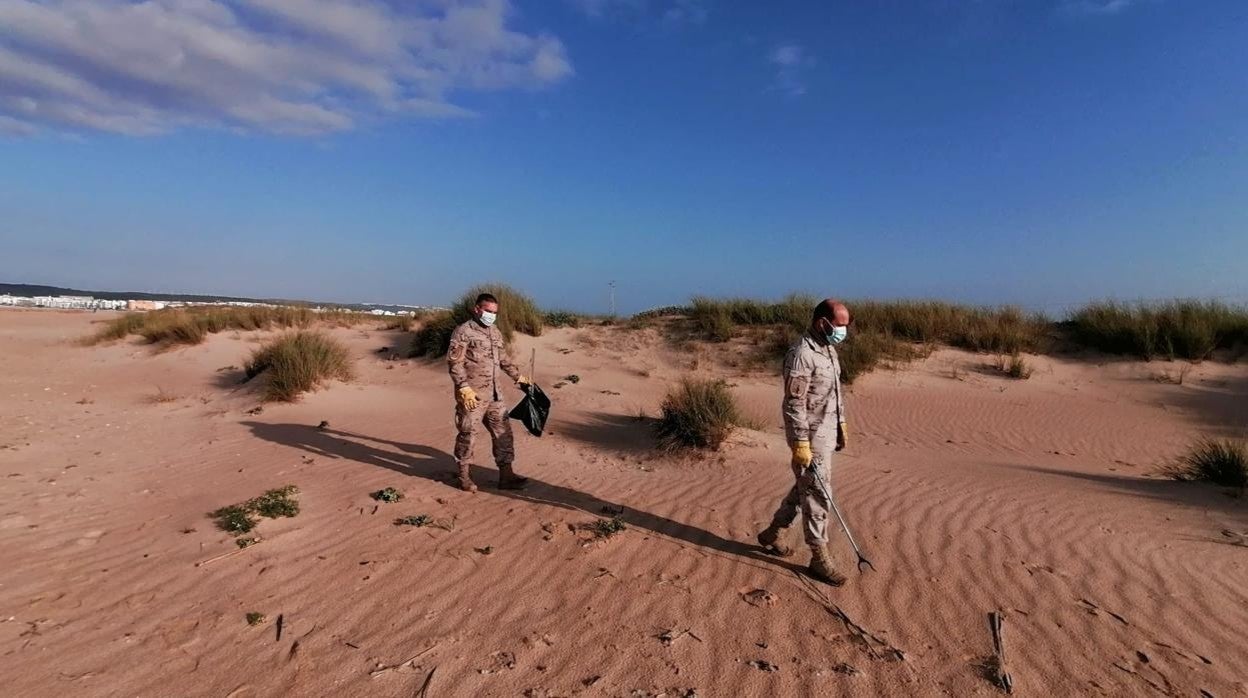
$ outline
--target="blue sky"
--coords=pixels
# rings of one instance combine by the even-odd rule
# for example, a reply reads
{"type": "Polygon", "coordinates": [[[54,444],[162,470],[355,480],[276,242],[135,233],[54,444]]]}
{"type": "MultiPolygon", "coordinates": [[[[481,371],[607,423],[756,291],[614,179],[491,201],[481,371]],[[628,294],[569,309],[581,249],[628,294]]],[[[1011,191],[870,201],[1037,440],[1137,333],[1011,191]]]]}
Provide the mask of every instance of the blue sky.
{"type": "Polygon", "coordinates": [[[480,280],[505,280],[528,291],[544,306],[603,312],[614,279],[622,312],[684,301],[695,294],[777,297],[794,290],[851,297],[936,297],[978,303],[1018,303],[1055,312],[1082,299],[1215,296],[1248,302],[1248,4],[1237,0],[976,0],[797,2],[661,0],[421,0],[410,2],[311,0],[0,0],[0,280],[108,289],[202,292],[325,300],[445,303],[480,280]]]}

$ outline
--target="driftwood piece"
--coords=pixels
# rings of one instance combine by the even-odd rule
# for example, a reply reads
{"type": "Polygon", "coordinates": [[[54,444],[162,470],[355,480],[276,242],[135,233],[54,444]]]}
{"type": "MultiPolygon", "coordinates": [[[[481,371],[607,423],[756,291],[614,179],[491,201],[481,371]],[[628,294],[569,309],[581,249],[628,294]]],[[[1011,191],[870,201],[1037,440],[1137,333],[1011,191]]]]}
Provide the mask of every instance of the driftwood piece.
{"type": "Polygon", "coordinates": [[[238,549],[225,553],[216,556],[196,563],[195,566],[200,567],[209,564],[213,562],[240,554],[264,542],[263,539],[257,539],[254,543],[238,549]]]}
{"type": "Polygon", "coordinates": [[[1013,686],[1013,679],[1006,669],[1006,655],[1003,631],[1004,615],[998,611],[989,612],[989,623],[992,635],[994,650],[993,678],[996,684],[1008,694],[1012,694],[1013,686]]]}
{"type": "Polygon", "coordinates": [[[433,677],[437,667],[436,666],[430,670],[421,687],[416,694],[416,698],[426,698],[433,677]]]}

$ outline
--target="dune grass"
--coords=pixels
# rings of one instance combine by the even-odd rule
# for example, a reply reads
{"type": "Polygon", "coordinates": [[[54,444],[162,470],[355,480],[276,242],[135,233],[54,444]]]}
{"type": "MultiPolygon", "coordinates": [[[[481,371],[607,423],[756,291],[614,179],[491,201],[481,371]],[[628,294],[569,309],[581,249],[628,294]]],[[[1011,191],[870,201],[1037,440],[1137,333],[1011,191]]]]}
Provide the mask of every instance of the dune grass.
{"type": "Polygon", "coordinates": [[[686,378],[667,394],[661,405],[661,414],[655,426],[656,437],[660,449],[667,451],[686,449],[717,450],[737,426],[741,426],[745,421],[736,400],[727,384],[721,380],[703,380],[686,378]]]}
{"type": "Polygon", "coordinates": [[[1102,302],[1089,304],[1073,314],[1069,323],[1073,339],[1081,345],[1112,354],[1131,355],[1148,360],[1156,358],[1199,360],[1209,359],[1215,350],[1240,348],[1248,343],[1248,307],[1233,306],[1214,301],[1176,301],[1151,305],[1102,302]]]}
{"type": "Polygon", "coordinates": [[[387,318],[381,326],[381,330],[409,332],[416,328],[418,318],[414,315],[409,315],[406,314],[387,318]]]}
{"type": "Polygon", "coordinates": [[[228,330],[251,331],[278,328],[305,328],[317,322],[340,326],[350,326],[377,319],[369,314],[343,310],[330,310],[318,313],[304,307],[282,306],[229,306],[225,307],[205,307],[173,308],[141,313],[128,313],[107,323],[96,333],[85,340],[88,345],[122,339],[131,335],[140,335],[146,343],[164,346],[191,345],[202,343],[208,335],[228,330]]]}
{"type": "Polygon", "coordinates": [[[353,376],[352,361],[348,351],[341,343],[319,332],[303,330],[287,334],[254,351],[244,367],[246,380],[252,380],[262,374],[266,375],[265,399],[269,401],[293,402],[301,394],[315,389],[329,379],[351,380],[353,376]]]}
{"type": "Polygon", "coordinates": [[[500,308],[496,325],[502,333],[505,341],[510,343],[517,332],[539,337],[545,326],[545,315],[530,297],[509,286],[501,284],[488,284],[473,288],[463,294],[451,309],[427,318],[413,339],[409,356],[435,358],[445,355],[449,345],[451,334],[457,326],[473,318],[473,310],[478,294],[491,293],[498,299],[500,308]]]}
{"type": "MultiPolygon", "coordinates": [[[[1044,317],[1029,315],[1013,307],[979,308],[934,301],[846,301],[854,316],[849,340],[837,347],[844,382],[849,383],[886,362],[907,362],[927,355],[933,345],[942,344],[982,352],[1004,352],[1035,351],[1045,344],[1050,324],[1044,317]]],[[[726,342],[760,328],[769,328],[761,336],[754,332],[750,337],[757,349],[758,361],[777,367],[788,349],[809,326],[813,309],[820,299],[803,295],[791,295],[775,303],[740,298],[723,300],[699,297],[693,299],[688,316],[698,334],[709,342],[726,342]]]]}
{"type": "Polygon", "coordinates": [[[550,311],[543,314],[543,322],[546,327],[557,328],[565,327],[574,328],[579,328],[589,320],[578,314],[567,311],[550,311]]]}
{"type": "Polygon", "coordinates": [[[1209,439],[1204,439],[1194,444],[1190,450],[1175,463],[1163,468],[1163,472],[1174,479],[1186,481],[1205,481],[1224,486],[1243,489],[1248,486],[1248,445],[1241,441],[1209,439]]]}

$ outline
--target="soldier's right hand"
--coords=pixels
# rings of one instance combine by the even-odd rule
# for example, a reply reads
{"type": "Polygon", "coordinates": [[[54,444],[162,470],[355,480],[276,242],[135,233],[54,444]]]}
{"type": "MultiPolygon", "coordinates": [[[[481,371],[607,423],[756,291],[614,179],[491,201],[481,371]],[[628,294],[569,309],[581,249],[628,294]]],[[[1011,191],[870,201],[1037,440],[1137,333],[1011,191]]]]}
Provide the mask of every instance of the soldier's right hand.
{"type": "Polygon", "coordinates": [[[478,405],[478,399],[473,388],[466,386],[457,390],[457,400],[464,408],[470,411],[476,409],[478,405]]]}
{"type": "Polygon", "coordinates": [[[800,440],[792,443],[792,460],[793,464],[803,467],[809,466],[813,458],[810,442],[807,440],[800,440]]]}

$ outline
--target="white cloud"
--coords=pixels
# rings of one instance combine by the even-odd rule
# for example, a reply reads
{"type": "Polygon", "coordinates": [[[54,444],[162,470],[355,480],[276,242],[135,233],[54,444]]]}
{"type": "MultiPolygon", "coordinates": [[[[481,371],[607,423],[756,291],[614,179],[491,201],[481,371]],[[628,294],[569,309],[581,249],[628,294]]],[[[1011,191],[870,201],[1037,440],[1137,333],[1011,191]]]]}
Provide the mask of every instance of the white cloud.
{"type": "Polygon", "coordinates": [[[815,61],[801,45],[794,43],[786,43],[778,46],[768,55],[768,59],[776,68],[775,88],[791,96],[799,96],[806,93],[806,88],[802,76],[803,69],[813,65],[815,61]]]}
{"type": "Polygon", "coordinates": [[[572,7],[589,17],[596,19],[600,19],[620,14],[636,13],[644,10],[647,0],[566,0],[572,7]]]}
{"type": "Polygon", "coordinates": [[[59,130],[99,130],[138,135],[161,133],[188,126],[224,127],[289,134],[317,134],[350,129],[362,122],[382,118],[449,118],[471,116],[473,112],[451,101],[460,92],[539,88],[567,78],[573,71],[562,42],[552,36],[521,32],[510,27],[511,7],[507,0],[0,0],[0,131],[25,134],[38,127],[59,130]]]}
{"type": "Polygon", "coordinates": [[[662,18],[664,25],[672,27],[688,24],[700,25],[706,22],[709,12],[702,0],[674,0],[673,5],[664,11],[662,18]]]}
{"type": "Polygon", "coordinates": [[[1062,13],[1073,15],[1115,15],[1135,5],[1139,4],[1138,0],[1063,0],[1059,8],[1062,13]]]}
{"type": "Polygon", "coordinates": [[[29,136],[37,133],[37,128],[31,124],[12,118],[0,115],[0,134],[23,136],[29,136]]]}
{"type": "Polygon", "coordinates": [[[566,0],[574,9],[595,20],[614,19],[656,19],[663,27],[672,28],[688,25],[700,25],[706,22],[709,14],[706,0],[566,0]]]}

